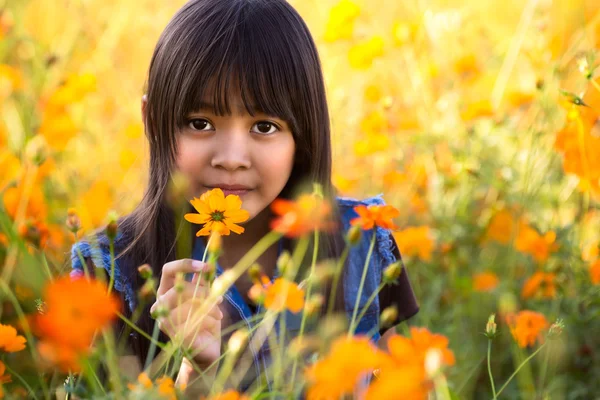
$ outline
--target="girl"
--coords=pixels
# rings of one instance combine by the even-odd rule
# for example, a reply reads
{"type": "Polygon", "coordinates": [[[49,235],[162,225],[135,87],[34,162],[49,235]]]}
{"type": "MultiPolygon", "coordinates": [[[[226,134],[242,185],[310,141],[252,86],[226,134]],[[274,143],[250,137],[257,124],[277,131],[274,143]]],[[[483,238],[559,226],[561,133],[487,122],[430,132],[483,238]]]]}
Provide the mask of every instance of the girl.
{"type": "MultiPolygon", "coordinates": [[[[338,197],[331,181],[332,168],[330,126],[324,83],[316,47],[306,25],[296,11],[283,0],[190,0],[172,19],[159,39],[150,64],[146,93],[142,99],[142,114],[150,150],[149,181],[142,201],[134,211],[119,222],[119,234],[116,241],[115,289],[121,294],[129,318],[138,303],[137,293],[144,282],[136,267],[149,263],[155,277],[160,280],[157,299],[148,303],[135,323],[151,336],[155,324],[150,311],[162,306],[173,312],[179,306],[172,295],[176,272],[197,272],[206,266],[200,263],[205,243],[196,237],[189,259],[175,259],[175,215],[166,198],[168,185],[174,172],[183,174],[190,181],[188,199],[214,188],[221,188],[225,194],[239,194],[250,216],[243,234],[223,237],[222,254],[218,261],[220,272],[232,266],[268,231],[272,217],[270,203],[277,198],[293,198],[304,182],[315,182],[321,185],[325,196],[334,206],[334,217],[341,227],[336,232],[321,235],[318,254],[321,259],[339,259],[345,245],[344,238],[357,205],[384,204],[380,196],[361,201],[338,197]]],[[[382,269],[401,258],[389,230],[378,228],[364,233],[360,243],[351,249],[345,265],[335,306],[337,311],[351,317],[372,235],[376,235],[376,243],[359,303],[361,307],[380,284],[382,269]]],[[[197,338],[189,339],[190,346],[202,350],[195,361],[200,365],[210,365],[221,353],[221,331],[231,324],[242,321],[250,328],[255,310],[247,296],[251,281],[241,277],[225,296],[224,301],[211,311],[210,320],[197,338]]],[[[384,288],[357,325],[356,333],[372,333],[374,342],[380,340],[379,313],[387,306],[396,305],[399,311],[396,324],[419,311],[405,270],[396,286],[384,288]]],[[[78,253],[83,254],[90,269],[95,265],[111,271],[107,237],[100,233],[96,247],[81,241],[72,250],[73,273],[80,274],[83,269],[78,253]]],[[[283,240],[267,250],[257,261],[268,275],[273,276],[278,255],[295,244],[289,240],[283,240]]],[[[150,342],[134,332],[129,337],[129,347],[141,366],[147,366],[150,342]]],[[[252,374],[242,386],[246,386],[266,369],[269,351],[251,352],[252,374]]],[[[182,327],[161,322],[161,341],[166,342],[182,327]]],[[[292,331],[298,327],[292,317],[286,326],[292,331]]],[[[186,303],[185,308],[195,307],[193,303],[186,303]]]]}

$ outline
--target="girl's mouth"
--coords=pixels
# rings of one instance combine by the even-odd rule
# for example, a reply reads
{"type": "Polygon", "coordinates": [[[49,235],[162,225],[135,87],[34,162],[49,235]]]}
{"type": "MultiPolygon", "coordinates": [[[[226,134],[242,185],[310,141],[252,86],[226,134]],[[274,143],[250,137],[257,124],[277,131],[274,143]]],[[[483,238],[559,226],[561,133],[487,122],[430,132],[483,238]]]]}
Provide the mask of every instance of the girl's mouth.
{"type": "Polygon", "coordinates": [[[226,189],[222,188],[222,190],[225,196],[232,195],[236,195],[241,197],[245,195],[251,191],[252,190],[246,189],[226,189]]]}

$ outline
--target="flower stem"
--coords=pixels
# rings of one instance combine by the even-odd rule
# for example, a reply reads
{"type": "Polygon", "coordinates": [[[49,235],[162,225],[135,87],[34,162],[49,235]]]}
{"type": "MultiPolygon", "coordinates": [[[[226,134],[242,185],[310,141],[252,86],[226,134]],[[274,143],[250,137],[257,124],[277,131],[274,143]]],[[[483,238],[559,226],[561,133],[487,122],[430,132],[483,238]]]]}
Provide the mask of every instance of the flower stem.
{"type": "Polygon", "coordinates": [[[37,400],[38,398],[35,393],[35,392],[23,377],[11,368],[10,367],[7,362],[5,364],[6,370],[12,375],[16,377],[23,385],[29,392],[29,396],[34,399],[37,400]]]}
{"type": "Polygon", "coordinates": [[[335,302],[337,289],[342,270],[349,253],[349,246],[346,246],[343,251],[341,257],[336,266],[336,270],[333,279],[331,291],[328,304],[327,315],[330,315],[333,311],[334,306],[335,302]]]}
{"type": "Polygon", "coordinates": [[[115,277],[114,279],[115,271],[115,264],[114,243],[114,238],[110,238],[109,248],[110,250],[110,276],[108,288],[108,293],[110,294],[114,285],[114,283],[115,277]]]}
{"type": "Polygon", "coordinates": [[[540,396],[543,396],[545,380],[547,372],[551,347],[548,347],[545,352],[544,356],[544,360],[542,365],[542,369],[540,375],[539,384],[540,396]]]}
{"type": "Polygon", "coordinates": [[[493,400],[495,400],[507,386],[510,382],[518,373],[524,365],[525,365],[546,346],[547,341],[546,343],[542,344],[538,349],[523,361],[509,378],[499,390],[493,398],[493,400]]]}
{"type": "MultiPolygon", "coordinates": [[[[318,253],[319,241],[319,231],[315,229],[314,236],[314,243],[310,274],[309,277],[311,278],[315,275],[316,262],[318,253]]],[[[300,328],[298,335],[298,337],[302,337],[304,333],[307,318],[306,307],[306,301],[305,303],[305,307],[302,313],[302,316],[300,328]]],[[[299,359],[295,358],[293,363],[292,372],[290,383],[293,387],[295,380],[296,372],[298,364],[298,360],[299,359]]],[[[309,282],[306,293],[306,300],[310,299],[311,293],[312,291],[313,279],[309,279],[309,282]]],[[[280,348],[283,349],[283,346],[280,348]]]]}
{"type": "Polygon", "coordinates": [[[496,398],[496,393],[494,381],[492,372],[491,367],[491,349],[492,339],[488,339],[487,360],[487,364],[488,372],[490,380],[492,391],[494,398],[496,398]]]}
{"type": "Polygon", "coordinates": [[[370,304],[373,302],[385,285],[385,283],[381,283],[376,291],[371,294],[371,295],[362,309],[361,312],[356,319],[356,321],[360,321],[363,318],[367,311],[370,304]]]}
{"type": "Polygon", "coordinates": [[[370,260],[374,249],[376,234],[375,227],[372,231],[372,236],[370,246],[368,252],[363,269],[363,271],[360,283],[354,308],[349,330],[348,332],[348,336],[353,335],[355,328],[356,318],[365,282],[370,260]]]}
{"type": "Polygon", "coordinates": [[[152,337],[151,339],[151,343],[147,356],[144,368],[144,370],[147,370],[150,366],[154,357],[156,350],[158,340],[157,339],[159,332],[158,320],[155,320],[152,337]]]}

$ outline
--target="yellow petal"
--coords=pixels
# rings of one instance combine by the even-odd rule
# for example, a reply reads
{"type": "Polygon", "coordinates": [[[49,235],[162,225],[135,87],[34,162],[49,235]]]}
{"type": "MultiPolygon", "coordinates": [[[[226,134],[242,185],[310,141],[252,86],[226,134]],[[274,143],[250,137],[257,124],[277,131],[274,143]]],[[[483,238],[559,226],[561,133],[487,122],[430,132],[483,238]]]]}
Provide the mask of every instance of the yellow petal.
{"type": "Polygon", "coordinates": [[[230,234],[230,230],[225,223],[224,223],[220,221],[217,221],[212,224],[212,231],[214,231],[218,232],[222,235],[226,235],[225,236],[230,234]]]}
{"type": "Polygon", "coordinates": [[[208,205],[204,199],[203,201],[201,197],[200,199],[197,198],[192,199],[190,202],[195,209],[201,214],[210,214],[211,211],[208,205]]]}
{"type": "Polygon", "coordinates": [[[217,188],[212,190],[210,195],[208,199],[208,204],[212,212],[213,211],[224,211],[225,209],[225,198],[223,193],[221,189],[217,188]]]}
{"type": "Polygon", "coordinates": [[[201,214],[189,213],[184,215],[184,219],[188,221],[189,222],[196,224],[203,224],[207,223],[210,219],[210,216],[205,214],[201,214]]]}
{"type": "Polygon", "coordinates": [[[237,223],[246,221],[249,217],[249,212],[245,210],[226,210],[223,215],[227,219],[234,223],[237,223]]]}
{"type": "Polygon", "coordinates": [[[242,202],[241,198],[239,196],[229,194],[225,199],[226,210],[237,210],[241,208],[242,202]]]}
{"type": "Polygon", "coordinates": [[[238,225],[231,223],[226,223],[227,227],[233,232],[237,234],[240,234],[244,232],[245,230],[246,229],[238,225]]]}

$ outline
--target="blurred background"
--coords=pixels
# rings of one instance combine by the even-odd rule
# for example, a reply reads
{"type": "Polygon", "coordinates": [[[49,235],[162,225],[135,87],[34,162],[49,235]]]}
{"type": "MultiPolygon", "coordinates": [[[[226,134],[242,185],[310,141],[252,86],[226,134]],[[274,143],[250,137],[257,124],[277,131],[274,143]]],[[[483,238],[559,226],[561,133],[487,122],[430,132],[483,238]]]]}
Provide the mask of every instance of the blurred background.
{"type": "MultiPolygon", "coordinates": [[[[475,1],[296,0],[291,2],[305,19],[319,47],[327,85],[334,139],[334,183],[342,194],[358,198],[383,193],[385,200],[403,211],[395,235],[422,309],[411,322],[447,336],[458,360],[449,373],[450,386],[462,398],[490,398],[485,361],[488,340],[482,335],[489,314],[495,313],[502,333],[496,341],[492,367],[499,379],[506,379],[531,351],[514,343],[502,316],[522,309],[542,313],[549,323],[564,318],[565,331],[540,360],[526,367],[506,391],[506,398],[533,398],[539,379],[545,379],[551,398],[590,399],[600,394],[600,211],[600,82],[596,68],[600,51],[600,3],[596,0],[475,1]]],[[[51,269],[66,271],[70,268],[69,250],[74,238],[64,226],[68,208],[75,207],[86,231],[104,225],[111,210],[124,215],[142,198],[149,155],[141,121],[140,103],[152,51],[161,32],[183,1],[141,0],[0,0],[0,200],[3,215],[18,227],[19,234],[29,245],[43,248],[51,269]]],[[[0,229],[0,261],[7,257],[10,240],[0,229]]],[[[20,285],[20,297],[27,299],[27,288],[20,285]]]]}

